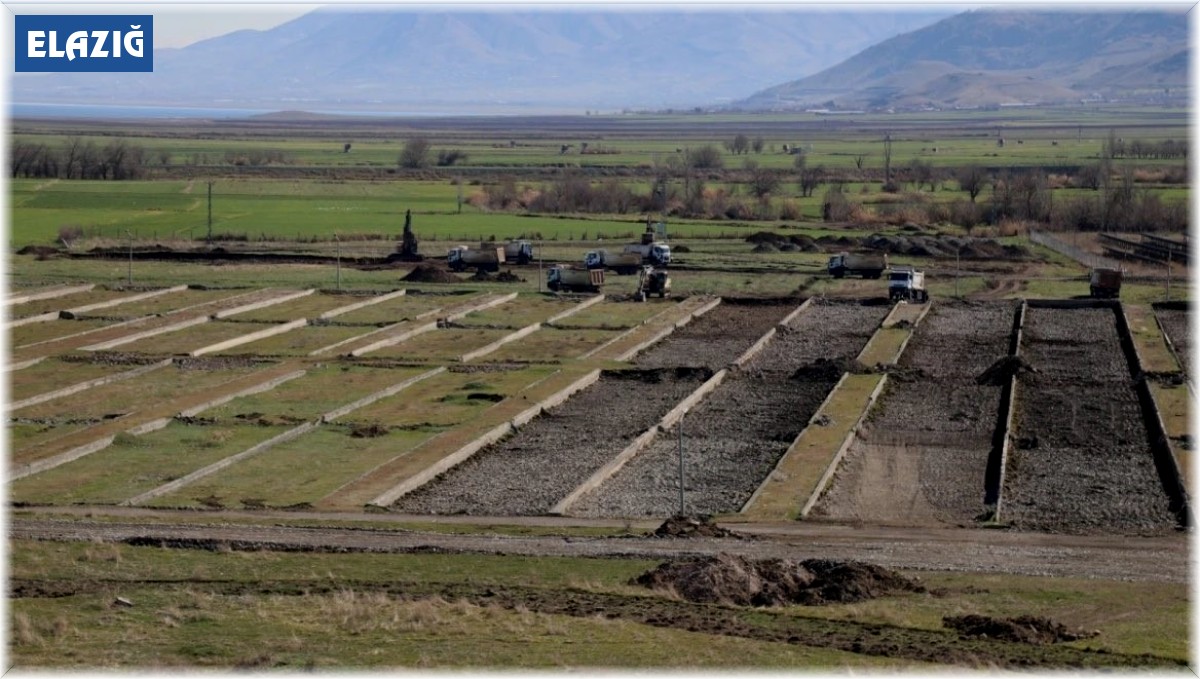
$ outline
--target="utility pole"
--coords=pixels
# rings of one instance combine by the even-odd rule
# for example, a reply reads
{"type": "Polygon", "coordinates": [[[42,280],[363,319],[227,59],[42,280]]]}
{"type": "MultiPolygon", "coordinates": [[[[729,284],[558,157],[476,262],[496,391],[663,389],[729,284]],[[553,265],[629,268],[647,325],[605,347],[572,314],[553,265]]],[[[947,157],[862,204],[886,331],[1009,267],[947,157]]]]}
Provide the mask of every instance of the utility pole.
{"type": "Polygon", "coordinates": [[[1172,254],[1170,250],[1168,250],[1167,265],[1166,299],[1168,303],[1171,299],[1171,258],[1172,254]]]}
{"type": "Polygon", "coordinates": [[[540,294],[542,290],[542,283],[544,275],[543,272],[543,244],[541,240],[537,241],[538,255],[538,265],[539,263],[537,290],[540,294]]]}
{"type": "Polygon", "coordinates": [[[336,252],[336,286],[337,290],[341,290],[340,258],[340,240],[337,234],[335,232],[334,236],[336,252]]]}
{"type": "Polygon", "coordinates": [[[683,423],[688,411],[684,410],[678,423],[679,435],[678,465],[679,487],[679,516],[685,516],[684,493],[684,482],[685,478],[684,473],[683,440],[683,423]]]}
{"type": "Polygon", "coordinates": [[[212,191],[213,183],[211,180],[207,182],[207,242],[210,247],[212,243],[212,191]]]}
{"type": "Polygon", "coordinates": [[[959,297],[959,282],[961,270],[960,261],[961,247],[956,249],[956,263],[955,286],[955,298],[959,297]]]}
{"type": "Polygon", "coordinates": [[[133,251],[133,235],[129,230],[125,230],[128,238],[128,257],[127,280],[127,286],[132,286],[132,273],[133,251]]]}

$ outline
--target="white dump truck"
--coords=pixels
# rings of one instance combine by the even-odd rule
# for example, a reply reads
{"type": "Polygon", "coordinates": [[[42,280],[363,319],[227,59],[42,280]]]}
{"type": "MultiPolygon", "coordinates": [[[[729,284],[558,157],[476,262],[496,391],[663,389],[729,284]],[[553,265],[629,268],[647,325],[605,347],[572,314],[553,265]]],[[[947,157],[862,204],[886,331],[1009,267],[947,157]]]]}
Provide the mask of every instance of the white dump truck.
{"type": "Polygon", "coordinates": [[[827,272],[835,278],[842,278],[848,275],[858,275],[864,278],[879,279],[888,265],[886,254],[863,254],[842,252],[830,258],[827,264],[827,272]]]}
{"type": "Polygon", "coordinates": [[[547,269],[547,287],[552,291],[583,292],[599,292],[604,283],[605,273],[603,269],[591,269],[572,266],[556,265],[547,269]]]}
{"type": "Polygon", "coordinates": [[[461,271],[469,269],[480,269],[486,271],[498,271],[501,265],[506,262],[505,247],[490,247],[475,249],[464,246],[458,246],[447,251],[447,264],[453,271],[461,271]]]}
{"type": "MultiPolygon", "coordinates": [[[[518,240],[509,242],[504,245],[504,254],[507,262],[522,265],[527,264],[533,260],[533,246],[531,242],[526,240],[518,240]]],[[[494,244],[481,244],[481,248],[487,248],[494,244]]]]}
{"type": "Polygon", "coordinates": [[[910,266],[897,266],[890,269],[888,280],[889,300],[905,300],[911,302],[925,302],[929,299],[925,284],[925,273],[910,266]]]}
{"type": "Polygon", "coordinates": [[[622,275],[629,275],[639,272],[643,265],[643,258],[638,253],[612,253],[606,250],[587,251],[584,260],[585,267],[589,269],[611,269],[622,275]]]}
{"type": "Polygon", "coordinates": [[[670,246],[664,243],[652,242],[653,243],[631,244],[624,246],[624,254],[635,254],[641,258],[641,263],[648,264],[658,267],[665,267],[671,263],[671,253],[670,246]]]}

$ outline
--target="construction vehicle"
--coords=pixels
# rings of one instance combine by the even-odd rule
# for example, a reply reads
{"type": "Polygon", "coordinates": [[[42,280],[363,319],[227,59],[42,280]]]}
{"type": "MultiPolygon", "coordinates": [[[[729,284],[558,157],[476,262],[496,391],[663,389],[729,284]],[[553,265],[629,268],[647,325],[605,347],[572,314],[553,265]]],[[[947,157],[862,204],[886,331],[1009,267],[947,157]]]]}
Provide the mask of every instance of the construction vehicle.
{"type": "Polygon", "coordinates": [[[827,264],[827,272],[835,278],[841,279],[847,275],[858,275],[865,279],[879,279],[888,265],[886,254],[863,254],[842,252],[830,258],[827,264]]]}
{"type": "Polygon", "coordinates": [[[1095,298],[1118,298],[1123,281],[1124,270],[1119,269],[1095,268],[1090,271],[1089,279],[1090,283],[1090,297],[1095,298]]]}
{"type": "Polygon", "coordinates": [[[925,302],[929,299],[925,284],[925,274],[911,266],[898,266],[891,268],[889,273],[888,290],[890,300],[903,300],[911,302],[925,302]]]}
{"type": "Polygon", "coordinates": [[[667,267],[671,261],[670,245],[656,241],[657,234],[648,220],[646,229],[642,234],[640,243],[626,245],[624,249],[625,253],[635,253],[641,256],[644,264],[650,264],[657,267],[667,267]]]}
{"type": "Polygon", "coordinates": [[[501,264],[506,262],[504,247],[492,247],[473,249],[466,246],[458,246],[447,251],[447,264],[453,271],[461,271],[472,268],[487,271],[498,271],[501,264]]]}
{"type": "Polygon", "coordinates": [[[547,286],[551,291],[584,292],[599,292],[604,283],[605,273],[603,269],[591,269],[572,266],[556,265],[547,269],[547,286]]]}
{"type": "Polygon", "coordinates": [[[611,269],[622,275],[629,275],[639,272],[643,265],[643,259],[641,255],[636,253],[623,253],[615,254],[605,250],[588,251],[583,259],[587,269],[611,269]]]}
{"type": "Polygon", "coordinates": [[[663,299],[669,293],[671,282],[668,271],[661,269],[656,269],[651,266],[644,266],[639,274],[638,284],[634,297],[639,301],[644,301],[648,297],[656,294],[663,299]]]}
{"type": "MultiPolygon", "coordinates": [[[[532,243],[526,240],[519,240],[517,241],[510,241],[503,246],[505,258],[507,262],[523,265],[527,264],[533,260],[533,247],[532,243]]],[[[480,249],[486,249],[491,247],[495,247],[495,243],[481,243],[480,249]]]]}

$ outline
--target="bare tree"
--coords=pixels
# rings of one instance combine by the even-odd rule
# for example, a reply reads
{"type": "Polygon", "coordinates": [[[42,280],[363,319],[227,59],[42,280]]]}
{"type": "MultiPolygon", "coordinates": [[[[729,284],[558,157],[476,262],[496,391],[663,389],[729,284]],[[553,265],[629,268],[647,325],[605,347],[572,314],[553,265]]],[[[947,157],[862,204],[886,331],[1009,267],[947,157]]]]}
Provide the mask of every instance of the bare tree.
{"type": "Polygon", "coordinates": [[[723,167],[723,159],[719,149],[710,144],[694,149],[690,149],[686,152],[685,157],[686,163],[689,167],[697,169],[719,169],[723,167]]]}
{"type": "Polygon", "coordinates": [[[972,164],[958,169],[956,173],[956,179],[959,185],[960,189],[967,192],[972,203],[975,203],[977,197],[981,192],[987,181],[987,175],[985,171],[981,166],[972,164]]]}
{"type": "Polygon", "coordinates": [[[753,150],[755,154],[762,153],[765,144],[765,140],[761,136],[757,136],[753,141],[751,145],[753,150]]]}
{"type": "Polygon", "coordinates": [[[726,147],[731,153],[738,154],[748,153],[750,146],[750,139],[744,134],[737,134],[732,141],[726,143],[726,147]]]}
{"type": "Polygon", "coordinates": [[[818,188],[825,179],[826,173],[824,166],[819,165],[812,168],[806,168],[802,169],[799,175],[799,183],[802,197],[808,197],[812,196],[816,188],[818,188]]]}
{"type": "Polygon", "coordinates": [[[430,142],[426,139],[419,137],[412,137],[407,140],[403,149],[400,155],[398,163],[402,168],[417,169],[427,167],[429,163],[430,146],[430,142]]]}

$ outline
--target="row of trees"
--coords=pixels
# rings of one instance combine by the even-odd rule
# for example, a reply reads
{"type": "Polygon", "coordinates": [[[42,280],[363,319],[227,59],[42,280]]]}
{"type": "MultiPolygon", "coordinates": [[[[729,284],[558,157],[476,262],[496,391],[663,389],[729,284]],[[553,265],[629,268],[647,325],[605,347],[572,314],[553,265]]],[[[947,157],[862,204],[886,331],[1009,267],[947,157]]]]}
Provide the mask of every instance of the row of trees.
{"type": "Polygon", "coordinates": [[[11,177],[114,180],[135,179],[142,176],[148,155],[144,147],[132,144],[120,139],[116,139],[101,147],[94,142],[77,137],[69,137],[61,147],[56,148],[44,143],[14,140],[11,149],[11,177]]]}

